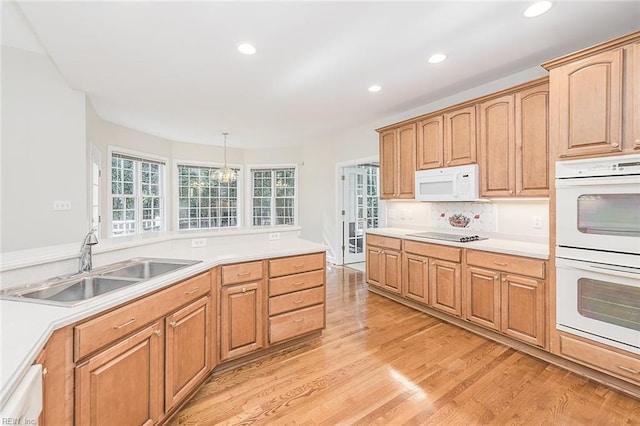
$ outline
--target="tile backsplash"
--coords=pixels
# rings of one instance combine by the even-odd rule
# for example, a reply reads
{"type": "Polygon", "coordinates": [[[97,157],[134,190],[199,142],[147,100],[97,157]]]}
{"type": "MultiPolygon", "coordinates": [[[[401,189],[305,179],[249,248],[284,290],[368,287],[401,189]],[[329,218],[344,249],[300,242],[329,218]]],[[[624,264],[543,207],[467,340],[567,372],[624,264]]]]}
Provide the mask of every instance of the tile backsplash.
{"type": "Polygon", "coordinates": [[[432,203],[409,201],[401,201],[385,202],[386,210],[387,226],[403,228],[437,228],[453,232],[457,231],[499,234],[506,238],[525,239],[532,237],[535,239],[548,240],[549,202],[545,199],[493,199],[486,202],[436,202],[432,203]],[[534,222],[539,223],[540,227],[534,227],[534,222]]]}

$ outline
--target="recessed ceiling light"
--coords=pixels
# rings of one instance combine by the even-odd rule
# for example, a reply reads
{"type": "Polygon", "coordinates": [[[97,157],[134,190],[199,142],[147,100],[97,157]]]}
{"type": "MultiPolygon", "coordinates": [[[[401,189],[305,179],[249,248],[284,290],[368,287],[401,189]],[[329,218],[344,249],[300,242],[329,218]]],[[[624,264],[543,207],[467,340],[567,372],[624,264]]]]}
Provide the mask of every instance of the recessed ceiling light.
{"type": "Polygon", "coordinates": [[[526,17],[535,17],[543,14],[549,10],[553,5],[552,1],[546,0],[537,1],[531,5],[524,11],[523,15],[526,17]]]}
{"type": "Polygon", "coordinates": [[[444,61],[447,57],[445,54],[441,53],[436,53],[438,54],[433,54],[433,55],[429,57],[428,62],[432,64],[436,64],[444,61]]]}
{"type": "Polygon", "coordinates": [[[378,92],[382,90],[381,86],[377,85],[373,85],[368,88],[369,93],[370,92],[378,92]]]}
{"type": "Polygon", "coordinates": [[[251,44],[247,43],[243,43],[238,46],[238,51],[244,54],[249,55],[256,53],[256,48],[251,44]]]}

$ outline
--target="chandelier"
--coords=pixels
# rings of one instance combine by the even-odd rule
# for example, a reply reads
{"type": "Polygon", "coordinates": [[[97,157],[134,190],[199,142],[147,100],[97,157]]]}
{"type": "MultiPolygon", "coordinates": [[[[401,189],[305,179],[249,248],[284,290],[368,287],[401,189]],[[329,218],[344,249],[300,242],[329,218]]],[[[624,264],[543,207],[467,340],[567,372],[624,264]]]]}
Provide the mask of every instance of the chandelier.
{"type": "Polygon", "coordinates": [[[213,175],[213,178],[217,180],[222,183],[226,183],[235,182],[237,179],[237,175],[235,171],[227,166],[227,152],[226,139],[228,134],[229,133],[225,132],[221,134],[225,135],[224,136],[224,167],[216,170],[213,175]]]}

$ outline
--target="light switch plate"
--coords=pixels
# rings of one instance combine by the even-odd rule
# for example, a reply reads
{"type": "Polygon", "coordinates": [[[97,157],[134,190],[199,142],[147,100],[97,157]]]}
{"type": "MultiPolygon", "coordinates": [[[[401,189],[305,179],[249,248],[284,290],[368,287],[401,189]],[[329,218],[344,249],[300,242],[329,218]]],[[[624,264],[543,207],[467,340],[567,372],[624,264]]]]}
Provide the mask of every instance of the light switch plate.
{"type": "Polygon", "coordinates": [[[193,248],[201,247],[205,247],[207,244],[207,240],[204,238],[195,238],[191,240],[191,244],[193,248]]]}

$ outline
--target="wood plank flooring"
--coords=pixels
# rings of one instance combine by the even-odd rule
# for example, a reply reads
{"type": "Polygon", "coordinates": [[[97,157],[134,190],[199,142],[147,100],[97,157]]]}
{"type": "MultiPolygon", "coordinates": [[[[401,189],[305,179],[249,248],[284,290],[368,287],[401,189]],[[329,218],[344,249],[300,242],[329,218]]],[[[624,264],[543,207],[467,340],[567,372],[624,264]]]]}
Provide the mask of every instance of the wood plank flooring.
{"type": "Polygon", "coordinates": [[[327,274],[327,327],[322,337],[300,347],[262,359],[211,378],[171,420],[169,425],[423,425],[537,424],[566,425],[640,425],[640,401],[570,372],[369,292],[361,272],[344,267],[329,267],[327,274]]]}

